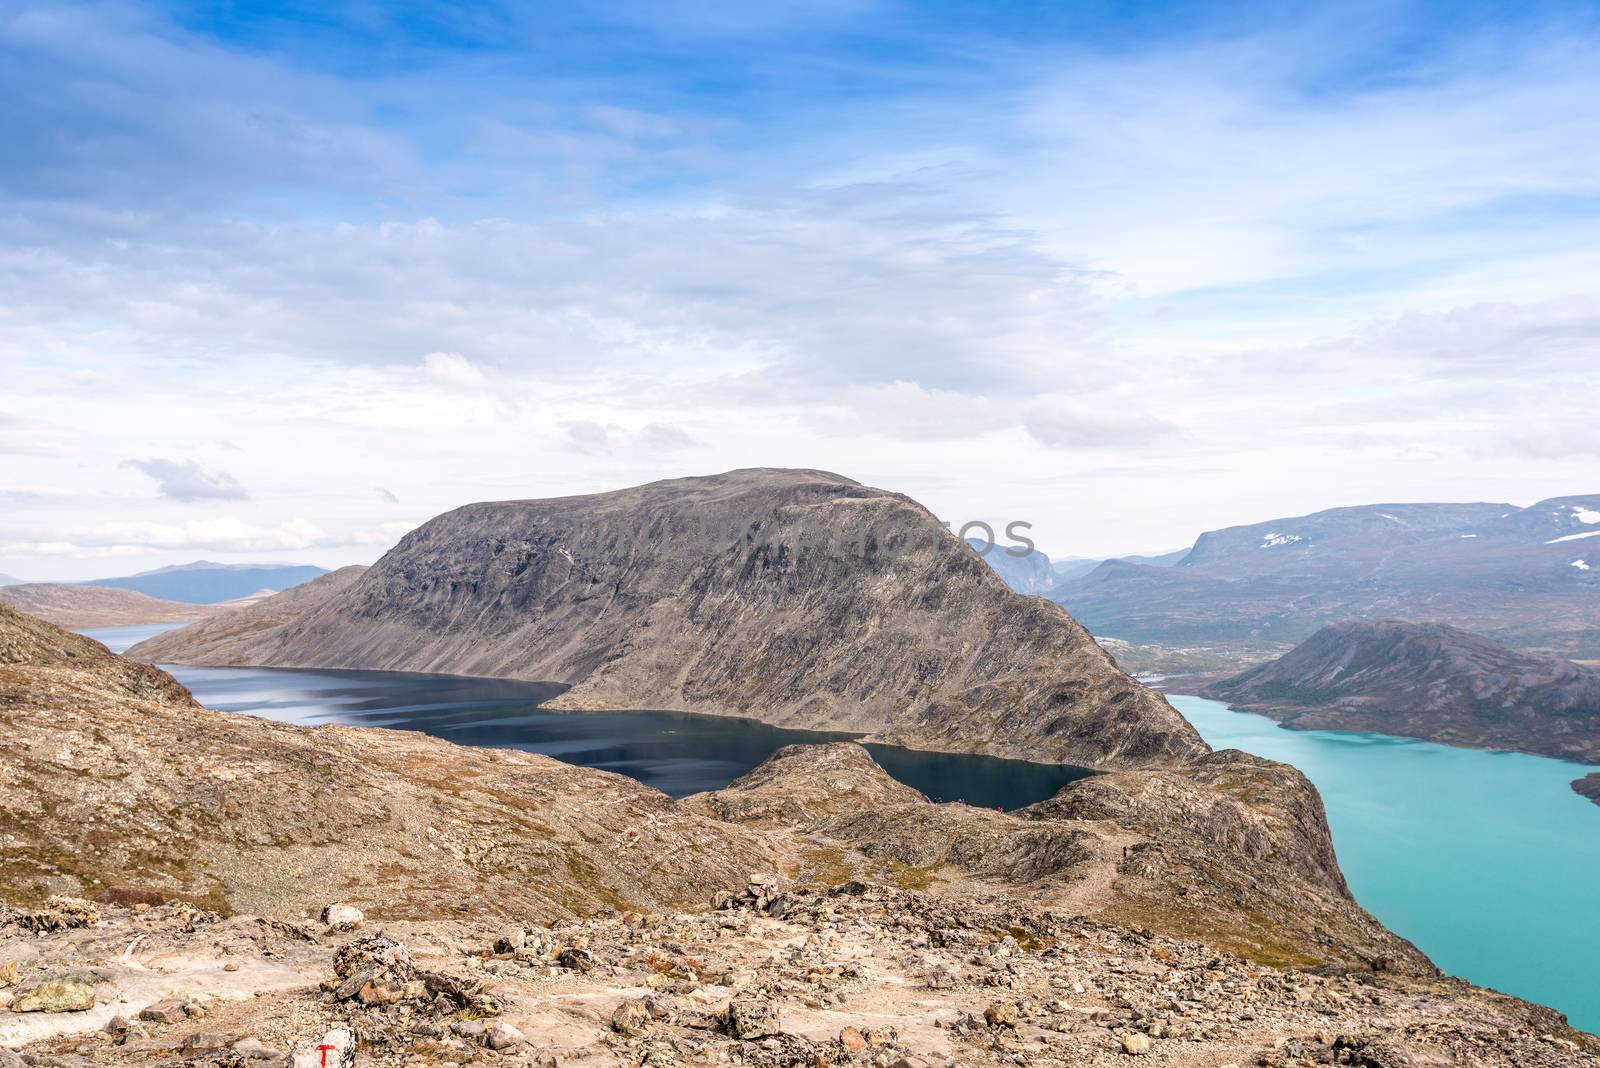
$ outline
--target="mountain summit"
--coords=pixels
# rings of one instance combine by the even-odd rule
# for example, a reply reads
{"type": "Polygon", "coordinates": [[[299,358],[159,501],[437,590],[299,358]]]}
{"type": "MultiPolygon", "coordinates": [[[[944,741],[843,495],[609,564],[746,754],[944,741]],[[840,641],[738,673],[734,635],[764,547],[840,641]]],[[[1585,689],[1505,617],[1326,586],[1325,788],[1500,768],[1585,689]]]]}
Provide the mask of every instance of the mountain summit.
{"type": "Polygon", "coordinates": [[[258,605],[259,628],[229,615],[137,645],[131,654],[166,661],[447,672],[564,682],[573,687],[555,703],[566,708],[657,708],[754,717],[783,726],[851,730],[919,748],[962,750],[1110,768],[1172,763],[1205,754],[1207,745],[1165,700],[1131,680],[1058,605],[1017,595],[929,511],[909,498],[819,470],[748,469],[585,496],[473,504],[439,516],[407,535],[373,567],[288,616],[258,605]]]}

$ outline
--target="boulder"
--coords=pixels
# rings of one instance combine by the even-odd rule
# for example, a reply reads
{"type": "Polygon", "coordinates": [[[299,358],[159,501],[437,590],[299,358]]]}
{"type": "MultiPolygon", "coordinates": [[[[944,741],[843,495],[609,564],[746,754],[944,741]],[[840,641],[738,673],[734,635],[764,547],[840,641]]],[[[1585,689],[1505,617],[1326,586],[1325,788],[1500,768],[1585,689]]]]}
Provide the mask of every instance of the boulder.
{"type": "Polygon", "coordinates": [[[329,933],[340,933],[353,931],[361,927],[365,918],[363,912],[353,906],[335,903],[327,905],[322,911],[320,918],[329,933]]]}
{"type": "Polygon", "coordinates": [[[752,997],[734,998],[727,1009],[724,1019],[726,1032],[731,1036],[743,1040],[752,1040],[780,1033],[780,1015],[777,1005],[764,999],[752,997]]]}
{"type": "Polygon", "coordinates": [[[31,1012],[56,1013],[86,1011],[95,1007],[96,995],[93,985],[77,977],[65,976],[46,980],[19,995],[10,1005],[11,1011],[20,1013],[31,1012]]]}
{"type": "Polygon", "coordinates": [[[1151,1051],[1153,1043],[1147,1035],[1139,1033],[1133,1033],[1122,1037],[1121,1046],[1123,1052],[1129,1055],[1146,1055],[1151,1051]]]}
{"type": "Polygon", "coordinates": [[[383,1005],[398,1001],[407,993],[407,985],[419,977],[409,950],[399,943],[382,934],[363,938],[343,946],[334,956],[333,967],[336,977],[342,981],[333,992],[339,1001],[359,1000],[362,1004],[383,1005]]]}
{"type": "Polygon", "coordinates": [[[518,1048],[524,1041],[524,1036],[516,1027],[504,1021],[497,1020],[488,1027],[484,1036],[484,1042],[491,1049],[502,1052],[518,1048]]]}
{"type": "Polygon", "coordinates": [[[175,999],[166,999],[147,1006],[138,1013],[139,1020],[161,1024],[170,1024],[179,1022],[186,1018],[183,1002],[175,999]]]}

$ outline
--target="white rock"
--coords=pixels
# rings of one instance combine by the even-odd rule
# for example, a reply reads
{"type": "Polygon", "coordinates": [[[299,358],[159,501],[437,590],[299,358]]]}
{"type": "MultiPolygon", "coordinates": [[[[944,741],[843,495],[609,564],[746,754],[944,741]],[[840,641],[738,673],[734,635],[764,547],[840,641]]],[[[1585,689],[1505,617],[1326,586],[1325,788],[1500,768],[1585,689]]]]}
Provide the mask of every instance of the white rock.
{"type": "Polygon", "coordinates": [[[364,923],[364,914],[358,909],[349,905],[335,903],[325,907],[321,914],[321,922],[325,924],[330,932],[344,932],[356,930],[364,923]]]}

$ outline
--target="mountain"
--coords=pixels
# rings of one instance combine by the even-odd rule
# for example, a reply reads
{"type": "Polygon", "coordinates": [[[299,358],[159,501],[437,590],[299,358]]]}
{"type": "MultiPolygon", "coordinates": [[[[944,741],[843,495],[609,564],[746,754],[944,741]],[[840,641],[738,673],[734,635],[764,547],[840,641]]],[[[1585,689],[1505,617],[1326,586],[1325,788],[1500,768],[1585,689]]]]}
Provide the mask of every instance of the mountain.
{"type": "Polygon", "coordinates": [[[1600,544],[1600,496],[1555,498],[1523,509],[1504,504],[1393,504],[1345,508],[1203,533],[1182,560],[1170,568],[1112,561],[1077,579],[1059,584],[1051,596],[1097,634],[1139,643],[1174,645],[1227,642],[1258,646],[1302,641],[1327,623],[1397,617],[1453,623],[1517,646],[1580,659],[1600,656],[1600,544]]]}
{"type": "Polygon", "coordinates": [[[1521,751],[1589,764],[1600,763],[1600,672],[1554,657],[1518,651],[1491,639],[1449,625],[1386,621],[1330,625],[1278,659],[1202,688],[1202,694],[1271,717],[1294,729],[1352,730],[1418,738],[1453,745],[1521,751]]]}
{"type": "Polygon", "coordinates": [[[197,604],[213,604],[247,597],[264,590],[276,592],[305,582],[326,573],[327,569],[309,565],[223,564],[206,561],[198,561],[188,564],[170,566],[126,577],[92,580],[83,585],[128,589],[161,599],[197,604]]]}
{"type": "Polygon", "coordinates": [[[1064,1068],[1140,1052],[1171,1064],[1273,1063],[1450,1064],[1566,1064],[1600,1051],[1600,1040],[1570,1028],[1558,1013],[1447,977],[1348,898],[1316,792],[1294,768],[1229,750],[1177,766],[1093,776],[1020,814],[933,803],[890,779],[857,744],[789,747],[726,789],[677,801],[626,778],[516,751],[466,748],[404,730],[298,726],[202,709],[169,675],[0,606],[0,842],[0,949],[9,963],[0,1022],[0,1060],[134,1067],[180,1052],[187,1062],[313,1064],[360,1033],[363,1065],[530,1061],[559,1046],[563,1063],[612,1061],[625,1041],[657,1063],[851,1064],[960,1062],[979,1068],[1064,1068]],[[23,1011],[80,996],[74,1011],[23,1011]],[[141,1015],[132,1038],[108,1020],[141,1015]]]}
{"type": "Polygon", "coordinates": [[[1007,546],[989,543],[981,539],[970,538],[966,541],[1013,591],[1027,595],[1046,594],[1055,584],[1055,574],[1048,556],[1035,548],[1020,556],[1010,552],[1007,546]]]}
{"type": "Polygon", "coordinates": [[[1112,558],[1096,557],[1074,557],[1058,560],[1053,563],[1056,583],[1061,583],[1089,574],[1109,559],[1126,563],[1143,564],[1155,567],[1167,567],[1175,564],[1188,554],[1188,548],[1163,554],[1145,555],[1130,555],[1112,558]]]}
{"type": "Polygon", "coordinates": [[[74,628],[104,627],[197,620],[227,609],[220,605],[199,605],[158,599],[131,590],[60,583],[28,583],[0,587],[0,602],[63,627],[74,628]]]}
{"type": "Polygon", "coordinates": [[[0,572],[0,587],[22,584],[24,580],[18,579],[0,572]]]}
{"type": "Polygon", "coordinates": [[[568,709],[651,708],[746,716],[786,726],[849,730],[917,748],[974,751],[1105,768],[1167,763],[1207,752],[1207,746],[1166,701],[1132,681],[1057,604],[1014,594],[985,563],[919,503],[827,472],[754,469],[585,496],[468,505],[425,523],[351,583],[271,626],[223,616],[205,626],[170,632],[130,650],[131,655],[171,662],[386,669],[501,676],[567,683],[573,687],[553,704],[568,709]],[[237,626],[225,644],[213,640],[223,626],[237,626]]]}

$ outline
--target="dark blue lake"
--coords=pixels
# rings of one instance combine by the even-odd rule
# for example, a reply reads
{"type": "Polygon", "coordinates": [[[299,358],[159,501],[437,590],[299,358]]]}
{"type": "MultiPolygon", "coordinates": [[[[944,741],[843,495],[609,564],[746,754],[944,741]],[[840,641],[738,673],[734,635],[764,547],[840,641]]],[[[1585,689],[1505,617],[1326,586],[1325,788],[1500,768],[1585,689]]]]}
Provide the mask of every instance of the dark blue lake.
{"type": "MultiPolygon", "coordinates": [[[[539,706],[565,689],[558,685],[511,680],[387,672],[253,668],[218,668],[163,665],[207,707],[305,725],[335,724],[415,730],[459,744],[536,752],[570,763],[627,775],[675,797],[726,786],[785,745],[846,740],[857,736],[845,733],[792,730],[738,718],[659,711],[574,713],[546,711],[539,706]]],[[[869,743],[873,757],[890,775],[934,799],[1009,810],[1049,798],[1068,782],[1090,773],[1073,767],[962,754],[933,753],[869,743]]],[[[84,630],[118,652],[175,624],[84,630]]]]}

